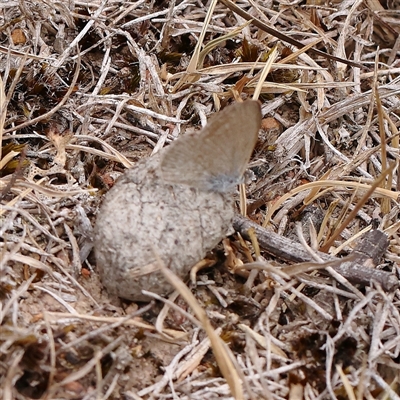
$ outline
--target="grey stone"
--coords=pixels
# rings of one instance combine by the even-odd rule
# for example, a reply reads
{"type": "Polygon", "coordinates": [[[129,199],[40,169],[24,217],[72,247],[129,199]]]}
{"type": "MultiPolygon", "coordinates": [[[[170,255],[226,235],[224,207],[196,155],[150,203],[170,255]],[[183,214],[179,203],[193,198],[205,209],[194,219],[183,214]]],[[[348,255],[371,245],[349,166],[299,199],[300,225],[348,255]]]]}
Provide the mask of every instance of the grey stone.
{"type": "Polygon", "coordinates": [[[184,185],[167,184],[160,176],[160,158],[166,149],[151,157],[141,161],[133,168],[126,171],[106,195],[98,214],[95,229],[94,243],[97,265],[102,282],[110,294],[134,301],[146,301],[150,299],[142,294],[142,289],[164,296],[173,291],[173,287],[166,281],[156,261],[155,252],[167,266],[183,280],[187,277],[192,266],[205,257],[206,253],[214,248],[230,231],[234,213],[232,193],[220,193],[200,190],[184,185]]]}

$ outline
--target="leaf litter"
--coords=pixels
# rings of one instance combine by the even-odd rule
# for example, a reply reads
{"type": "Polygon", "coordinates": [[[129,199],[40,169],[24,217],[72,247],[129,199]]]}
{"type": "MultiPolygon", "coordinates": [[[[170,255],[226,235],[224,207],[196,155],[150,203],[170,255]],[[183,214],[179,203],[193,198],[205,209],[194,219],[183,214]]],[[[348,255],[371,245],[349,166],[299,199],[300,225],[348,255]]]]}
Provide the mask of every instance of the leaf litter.
{"type": "Polygon", "coordinates": [[[184,1],[120,2],[108,0],[58,2],[38,0],[0,3],[0,149],[1,249],[0,278],[0,392],[3,399],[45,398],[50,399],[229,398],[264,399],[399,399],[400,387],[400,334],[399,291],[395,285],[388,291],[377,280],[358,285],[334,272],[341,261],[353,255],[358,242],[371,227],[387,234],[388,246],[378,264],[367,267],[398,278],[400,255],[399,229],[400,23],[400,10],[396,1],[284,1],[194,2],[184,1]],[[93,255],[92,228],[102,197],[124,170],[186,132],[197,130],[213,112],[233,101],[254,96],[261,100],[264,123],[250,165],[255,178],[236,201],[261,230],[228,237],[191,276],[192,298],[182,288],[168,299],[147,304],[111,301],[99,281],[93,255]],[[269,231],[289,237],[313,260],[299,263],[265,251],[261,235],[269,231]],[[308,206],[324,215],[308,225],[302,216],[308,206]],[[317,258],[321,247],[336,257],[332,264],[317,258]]]}

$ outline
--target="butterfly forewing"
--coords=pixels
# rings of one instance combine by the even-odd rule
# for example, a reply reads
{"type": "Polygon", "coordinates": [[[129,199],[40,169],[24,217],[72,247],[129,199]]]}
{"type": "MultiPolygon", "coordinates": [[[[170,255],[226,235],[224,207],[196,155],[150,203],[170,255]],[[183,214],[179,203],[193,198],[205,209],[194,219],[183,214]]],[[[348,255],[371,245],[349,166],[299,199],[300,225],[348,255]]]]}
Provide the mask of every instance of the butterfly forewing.
{"type": "Polygon", "coordinates": [[[161,172],[165,181],[169,183],[189,185],[203,190],[224,191],[231,186],[231,180],[235,184],[239,183],[256,143],[261,122],[261,113],[259,104],[255,101],[248,101],[243,103],[237,103],[229,107],[212,117],[207,125],[201,132],[184,136],[176,140],[166,149],[161,162],[161,172]]]}

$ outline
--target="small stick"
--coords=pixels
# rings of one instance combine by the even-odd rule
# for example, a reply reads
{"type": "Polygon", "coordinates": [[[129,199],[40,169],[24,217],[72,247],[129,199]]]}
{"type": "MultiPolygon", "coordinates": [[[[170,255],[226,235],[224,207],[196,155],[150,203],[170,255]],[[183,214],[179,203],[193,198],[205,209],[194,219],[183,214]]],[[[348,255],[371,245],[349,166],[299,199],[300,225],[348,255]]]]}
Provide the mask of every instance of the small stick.
{"type": "MultiPolygon", "coordinates": [[[[221,0],[222,3],[232,11],[236,13],[249,22],[251,20],[253,25],[257,26],[260,29],[283,41],[293,45],[300,49],[306,46],[304,44],[282,33],[275,29],[270,27],[261,21],[257,18],[251,15],[242,9],[230,0],[221,0]]],[[[356,62],[337,57],[314,48],[310,48],[309,51],[329,59],[343,63],[350,66],[355,67],[362,68],[363,66],[356,62]]]]}
{"type": "MultiPolygon", "coordinates": [[[[349,256],[342,258],[333,257],[321,252],[316,253],[325,261],[330,261],[333,269],[351,282],[360,284],[367,285],[372,281],[376,281],[387,291],[391,292],[397,289],[399,285],[399,280],[394,274],[384,271],[372,268],[371,265],[375,266],[386,250],[389,242],[385,234],[379,230],[372,230],[365,235],[354,251],[349,256]]],[[[297,242],[281,236],[264,228],[248,219],[238,215],[236,215],[233,222],[233,228],[247,240],[249,240],[248,229],[254,228],[260,246],[270,254],[280,259],[294,263],[310,262],[314,261],[309,253],[297,242]]]]}

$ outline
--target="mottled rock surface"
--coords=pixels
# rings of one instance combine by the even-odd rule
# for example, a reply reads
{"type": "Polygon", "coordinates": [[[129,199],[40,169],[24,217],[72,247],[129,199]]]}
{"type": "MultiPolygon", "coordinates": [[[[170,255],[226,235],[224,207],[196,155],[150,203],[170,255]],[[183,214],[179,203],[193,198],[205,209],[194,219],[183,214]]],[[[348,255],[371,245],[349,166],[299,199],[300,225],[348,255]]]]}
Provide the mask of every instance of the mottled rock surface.
{"type": "Polygon", "coordinates": [[[208,191],[203,191],[184,185],[167,184],[160,175],[160,158],[166,149],[151,157],[141,161],[133,168],[125,172],[107,194],[99,211],[95,228],[95,249],[97,264],[102,281],[109,293],[130,300],[145,301],[150,299],[141,293],[142,288],[162,295],[168,295],[173,289],[158,269],[155,252],[171,270],[183,279],[187,277],[191,267],[199,261],[229,233],[234,212],[232,192],[226,194],[208,191]]]}

